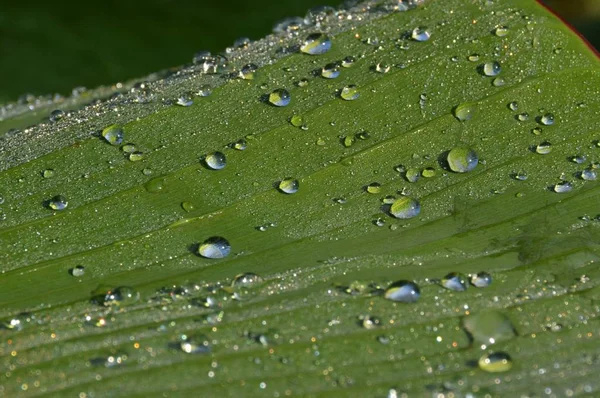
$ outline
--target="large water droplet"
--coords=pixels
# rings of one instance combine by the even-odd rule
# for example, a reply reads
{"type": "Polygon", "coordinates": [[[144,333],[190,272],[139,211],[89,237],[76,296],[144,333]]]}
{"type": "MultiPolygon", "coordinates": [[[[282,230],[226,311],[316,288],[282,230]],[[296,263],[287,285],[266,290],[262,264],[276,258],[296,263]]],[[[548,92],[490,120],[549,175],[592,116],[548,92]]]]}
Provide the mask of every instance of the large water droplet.
{"type": "Polygon", "coordinates": [[[215,170],[219,170],[223,169],[226,165],[226,159],[225,155],[221,152],[216,151],[212,153],[208,154],[204,158],[204,162],[206,166],[210,169],[215,170]]]}
{"type": "Polygon", "coordinates": [[[49,119],[51,122],[56,122],[60,120],[66,115],[65,112],[59,109],[55,109],[57,110],[53,110],[50,114],[49,119]]]}
{"type": "Polygon", "coordinates": [[[401,280],[391,284],[385,291],[384,296],[386,299],[399,302],[412,303],[418,301],[420,297],[420,290],[419,286],[415,283],[411,281],[405,280],[401,280]]]}
{"type": "Polygon", "coordinates": [[[441,285],[445,288],[450,290],[462,292],[467,290],[468,286],[466,277],[462,274],[458,273],[448,273],[441,281],[441,285]]]}
{"type": "Polygon", "coordinates": [[[322,68],[321,72],[321,76],[325,78],[330,79],[337,78],[340,74],[339,66],[338,63],[329,63],[322,68]]]}
{"type": "Polygon", "coordinates": [[[360,94],[356,85],[350,85],[343,87],[340,92],[340,97],[345,100],[349,101],[357,99],[360,95],[360,94]]]}
{"type": "Polygon", "coordinates": [[[117,146],[122,144],[124,136],[122,128],[118,125],[114,124],[103,129],[101,135],[109,144],[117,146]]]}
{"type": "Polygon", "coordinates": [[[508,317],[502,313],[497,311],[486,311],[465,317],[462,321],[462,325],[465,330],[473,341],[478,344],[482,344],[484,348],[492,344],[509,340],[517,336],[514,325],[508,317]]]}
{"type": "Polygon", "coordinates": [[[550,142],[546,141],[543,142],[537,145],[535,149],[536,153],[543,155],[549,154],[552,150],[552,146],[550,142]]]}
{"type": "Polygon", "coordinates": [[[428,31],[426,27],[421,26],[414,29],[413,30],[411,34],[412,39],[416,41],[421,42],[429,40],[430,36],[430,32],[428,31]]]}
{"type": "Polygon", "coordinates": [[[484,64],[482,68],[482,71],[485,76],[488,76],[493,77],[498,75],[501,71],[501,65],[496,61],[492,61],[494,62],[489,62],[484,64]]]}
{"type": "Polygon", "coordinates": [[[144,187],[147,192],[152,193],[158,193],[163,192],[166,190],[166,186],[167,186],[165,177],[161,176],[160,177],[156,177],[151,179],[144,184],[144,187]]]}
{"type": "Polygon", "coordinates": [[[291,99],[290,93],[285,89],[279,88],[270,93],[268,97],[268,101],[275,106],[282,107],[286,106],[290,103],[291,99]]]}
{"type": "Polygon", "coordinates": [[[216,236],[208,239],[199,245],[198,252],[202,257],[213,259],[218,259],[223,258],[230,254],[231,247],[228,241],[224,238],[216,236]]]}
{"type": "Polygon", "coordinates": [[[596,180],[597,178],[597,174],[594,170],[590,169],[586,169],[580,172],[580,178],[584,180],[591,181],[596,180]]]}
{"type": "Polygon", "coordinates": [[[479,272],[479,273],[471,275],[471,280],[470,280],[472,285],[479,288],[484,288],[489,286],[492,282],[492,276],[488,273],[484,271],[479,272]]]}
{"type": "Polygon", "coordinates": [[[473,103],[464,103],[457,106],[453,109],[453,113],[456,118],[457,119],[462,122],[470,120],[473,116],[475,112],[477,106],[473,103]]]}
{"type": "Polygon", "coordinates": [[[366,192],[367,192],[371,194],[377,194],[381,192],[381,184],[377,182],[375,182],[368,184],[365,188],[366,192]]]}
{"type": "Polygon", "coordinates": [[[506,26],[499,26],[494,29],[494,34],[499,37],[503,37],[509,34],[509,28],[506,26]]]}
{"type": "Polygon", "coordinates": [[[562,181],[554,185],[552,189],[557,193],[567,193],[572,191],[573,187],[573,186],[570,182],[566,181],[562,181]]]}
{"type": "Polygon", "coordinates": [[[374,69],[376,72],[384,74],[389,72],[391,68],[392,67],[388,64],[384,63],[377,63],[374,68],[374,69]]]}
{"type": "Polygon", "coordinates": [[[56,195],[58,196],[55,196],[51,199],[47,201],[47,207],[53,210],[58,210],[58,211],[66,209],[68,205],[68,201],[65,197],[61,195],[56,195]]]}
{"type": "Polygon", "coordinates": [[[540,117],[540,123],[544,125],[553,125],[555,121],[554,115],[551,113],[547,113],[540,117]]]}
{"type": "Polygon", "coordinates": [[[283,193],[289,194],[293,194],[297,192],[299,188],[299,181],[296,179],[289,177],[291,178],[286,178],[282,180],[278,183],[278,190],[283,193]]]}
{"type": "Polygon", "coordinates": [[[447,158],[448,164],[451,170],[458,173],[464,173],[468,172],[472,170],[477,166],[478,162],[478,157],[475,151],[468,147],[456,147],[449,151],[447,158]]]}
{"type": "Polygon", "coordinates": [[[400,219],[408,219],[416,217],[420,214],[421,207],[419,201],[411,197],[407,196],[403,196],[394,201],[394,202],[390,207],[390,214],[394,217],[400,219]]]}
{"type": "Polygon", "coordinates": [[[408,168],[405,173],[405,177],[407,181],[412,183],[417,182],[420,177],[420,174],[419,169],[415,168],[408,168]]]}
{"type": "Polygon", "coordinates": [[[493,353],[485,354],[479,359],[478,364],[479,368],[484,371],[492,373],[506,372],[512,368],[512,360],[510,356],[506,353],[502,352],[495,352],[493,353]]]}
{"type": "Polygon", "coordinates": [[[243,66],[240,71],[238,76],[242,79],[249,80],[253,80],[255,76],[256,71],[258,70],[258,66],[254,63],[250,63],[243,66]]]}
{"type": "Polygon", "coordinates": [[[313,33],[308,36],[304,41],[300,48],[300,51],[306,54],[313,55],[320,55],[325,53],[330,50],[332,45],[331,41],[327,35],[320,33],[313,33]]]}
{"type": "Polygon", "coordinates": [[[349,67],[353,66],[356,61],[356,58],[352,56],[347,56],[342,60],[341,65],[342,67],[349,68],[349,67]]]}

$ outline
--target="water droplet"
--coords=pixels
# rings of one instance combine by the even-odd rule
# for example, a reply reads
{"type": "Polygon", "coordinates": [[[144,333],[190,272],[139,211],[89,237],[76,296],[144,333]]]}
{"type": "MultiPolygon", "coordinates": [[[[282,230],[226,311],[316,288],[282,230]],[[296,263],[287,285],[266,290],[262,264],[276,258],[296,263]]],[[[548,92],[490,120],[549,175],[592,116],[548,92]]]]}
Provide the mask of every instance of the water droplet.
{"type": "Polygon", "coordinates": [[[66,209],[68,205],[68,201],[65,197],[61,195],[56,195],[58,196],[55,196],[47,202],[47,207],[53,210],[57,210],[58,211],[66,209]]]}
{"type": "Polygon", "coordinates": [[[364,316],[359,316],[359,321],[362,327],[369,330],[374,329],[380,326],[382,326],[382,322],[380,318],[374,316],[368,315],[364,316]]]}
{"type": "Polygon", "coordinates": [[[82,277],[85,273],[85,267],[80,265],[77,266],[69,270],[70,275],[71,275],[74,277],[82,277]]]}
{"type": "Polygon", "coordinates": [[[501,65],[496,61],[492,61],[494,62],[489,62],[484,64],[482,68],[482,71],[485,76],[493,77],[498,75],[501,71],[501,65]]]}
{"type": "Polygon", "coordinates": [[[243,287],[247,288],[252,287],[263,282],[263,278],[256,274],[249,272],[236,275],[232,282],[232,287],[237,287],[235,288],[243,287]]]}
{"type": "Polygon", "coordinates": [[[202,335],[191,336],[183,335],[180,342],[179,346],[182,351],[188,354],[203,354],[208,353],[212,350],[208,338],[202,335]]]}
{"type": "Polygon", "coordinates": [[[292,194],[296,193],[299,189],[299,181],[296,179],[289,177],[291,178],[286,178],[280,181],[278,185],[278,189],[280,192],[288,194],[292,194]]]}
{"type": "Polygon", "coordinates": [[[132,153],[136,151],[136,148],[134,144],[129,143],[124,145],[121,148],[122,151],[126,153],[132,153]]]}
{"type": "Polygon", "coordinates": [[[509,34],[509,28],[506,26],[499,26],[494,29],[494,34],[499,37],[503,37],[509,34]]]}
{"type": "Polygon", "coordinates": [[[553,125],[555,121],[554,115],[551,113],[547,113],[540,117],[540,123],[547,126],[549,125],[553,125]]]}
{"type": "Polygon", "coordinates": [[[562,181],[554,185],[553,188],[554,192],[559,193],[567,193],[572,191],[573,187],[573,186],[570,182],[566,181],[562,181]]]}
{"type": "Polygon", "coordinates": [[[462,325],[472,341],[478,344],[482,344],[484,348],[490,345],[515,338],[517,335],[515,328],[511,321],[507,316],[500,312],[492,310],[493,311],[486,311],[464,317],[462,321],[462,325]]]}
{"type": "Polygon", "coordinates": [[[404,280],[400,280],[391,284],[385,291],[384,296],[386,299],[394,301],[408,303],[412,303],[418,301],[420,297],[420,290],[419,286],[415,283],[411,281],[404,280]]]}
{"type": "Polygon", "coordinates": [[[302,79],[301,79],[297,82],[297,86],[300,87],[307,87],[309,84],[309,80],[305,78],[304,78],[302,79]]]}
{"type": "Polygon", "coordinates": [[[55,171],[52,169],[45,169],[42,173],[42,177],[45,178],[51,178],[55,175],[55,171]]]}
{"type": "Polygon", "coordinates": [[[392,216],[399,219],[408,219],[413,218],[419,215],[421,209],[419,201],[411,197],[407,196],[403,196],[394,201],[394,202],[390,207],[389,211],[392,216]]]}
{"type": "Polygon", "coordinates": [[[368,131],[362,131],[356,134],[356,138],[362,140],[366,140],[370,138],[370,135],[368,131]]]}
{"type": "Polygon", "coordinates": [[[529,120],[529,114],[527,112],[523,112],[515,116],[518,121],[524,122],[529,120]]]}
{"type": "Polygon", "coordinates": [[[391,195],[387,195],[382,199],[382,203],[385,204],[393,204],[395,202],[396,198],[395,196],[391,195]]]}
{"type": "Polygon", "coordinates": [[[143,160],[144,156],[144,154],[143,153],[139,151],[136,151],[128,154],[128,159],[133,162],[135,162],[143,160]]]}
{"type": "Polygon", "coordinates": [[[469,55],[467,59],[471,62],[475,62],[479,61],[480,57],[479,54],[474,53],[474,54],[469,55]]]}
{"type": "Polygon", "coordinates": [[[512,360],[510,356],[506,353],[502,352],[495,352],[493,353],[485,354],[479,359],[478,364],[479,368],[484,371],[492,373],[506,372],[512,368],[512,360]]]}
{"type": "Polygon", "coordinates": [[[389,72],[391,68],[391,66],[387,64],[383,63],[377,63],[374,68],[374,69],[376,72],[384,74],[389,72]]]}
{"type": "Polygon", "coordinates": [[[241,151],[245,150],[247,147],[247,143],[245,139],[239,139],[239,140],[231,144],[230,146],[234,149],[241,151]]]}
{"type": "Polygon", "coordinates": [[[244,65],[239,72],[238,76],[242,79],[249,80],[253,80],[258,69],[257,65],[253,63],[249,63],[249,64],[244,65]]]}
{"type": "Polygon", "coordinates": [[[60,120],[66,115],[65,112],[59,109],[55,109],[57,110],[53,110],[50,114],[49,119],[51,122],[56,122],[60,120]]]}
{"type": "Polygon", "coordinates": [[[481,271],[480,273],[474,274],[469,277],[471,277],[470,281],[473,286],[480,288],[484,288],[489,286],[492,282],[492,276],[488,273],[484,271],[481,271]]]}
{"type": "Polygon", "coordinates": [[[453,272],[448,274],[442,279],[441,284],[443,287],[450,290],[462,292],[467,290],[468,286],[466,277],[462,274],[453,272]]]}
{"type": "Polygon", "coordinates": [[[451,170],[458,173],[464,173],[468,172],[472,170],[477,166],[478,162],[478,156],[474,150],[468,147],[456,147],[449,151],[447,158],[448,164],[451,170]]]}
{"type": "Polygon", "coordinates": [[[184,107],[188,107],[192,105],[193,105],[193,101],[191,97],[192,96],[185,94],[187,95],[181,95],[181,96],[177,98],[176,105],[178,105],[184,107]]]}
{"type": "Polygon", "coordinates": [[[375,226],[382,227],[385,225],[385,220],[382,219],[382,218],[378,218],[372,221],[375,226]]]}
{"type": "Polygon", "coordinates": [[[300,127],[303,125],[304,121],[302,116],[298,115],[293,115],[290,119],[290,123],[295,127],[300,127]]]}
{"type": "Polygon", "coordinates": [[[122,144],[124,136],[122,128],[118,125],[114,124],[103,129],[101,135],[109,144],[117,146],[122,144]]]}
{"type": "Polygon", "coordinates": [[[290,93],[285,89],[280,88],[275,90],[269,94],[268,100],[271,104],[275,106],[282,107],[286,106],[290,103],[291,99],[290,93]]]}
{"type": "Polygon", "coordinates": [[[589,181],[592,181],[597,179],[597,174],[594,170],[590,169],[586,169],[582,171],[581,170],[580,177],[581,179],[589,181]]]}
{"type": "Polygon", "coordinates": [[[508,108],[513,111],[517,111],[518,109],[518,103],[515,101],[513,101],[508,104],[508,108]]]}
{"type": "Polygon", "coordinates": [[[348,147],[352,146],[355,142],[355,137],[353,136],[344,136],[341,141],[344,147],[348,147]]]}
{"type": "Polygon", "coordinates": [[[528,176],[524,169],[513,174],[512,175],[513,178],[520,181],[524,181],[527,180],[528,176]]]}
{"type": "Polygon", "coordinates": [[[417,182],[420,176],[420,173],[418,169],[416,168],[410,168],[406,170],[405,177],[406,178],[408,182],[414,183],[417,182]]]}
{"type": "Polygon", "coordinates": [[[313,55],[320,55],[325,53],[330,50],[332,45],[331,41],[327,35],[320,33],[313,33],[308,36],[304,41],[300,48],[300,51],[306,54],[313,55]]]}
{"type": "Polygon", "coordinates": [[[226,159],[225,155],[221,152],[216,151],[212,153],[208,154],[204,157],[204,162],[206,166],[210,169],[215,170],[219,170],[223,169],[226,165],[226,159]]]}
{"type": "Polygon", "coordinates": [[[204,84],[199,87],[197,92],[195,93],[199,96],[202,97],[206,97],[212,94],[212,88],[208,85],[204,84]]]}
{"type": "Polygon", "coordinates": [[[432,167],[427,167],[422,170],[421,175],[425,178],[430,178],[435,177],[436,173],[435,169],[432,167]]]}
{"type": "Polygon", "coordinates": [[[181,206],[184,211],[189,212],[193,211],[195,208],[195,207],[192,202],[187,201],[185,201],[181,203],[181,206]]]}
{"type": "Polygon", "coordinates": [[[135,288],[127,286],[122,286],[108,292],[107,292],[103,300],[103,304],[106,306],[119,305],[128,305],[133,303],[139,300],[139,292],[135,288]]]}
{"type": "Polygon", "coordinates": [[[414,29],[413,30],[411,35],[412,39],[416,41],[421,42],[429,40],[430,36],[430,32],[428,31],[426,27],[421,26],[414,29]]]}
{"type": "Polygon", "coordinates": [[[496,87],[501,87],[505,85],[506,83],[506,81],[501,77],[496,77],[492,82],[493,86],[496,87]]]}
{"type": "Polygon", "coordinates": [[[211,237],[199,245],[198,252],[200,256],[207,258],[214,259],[218,259],[223,258],[230,254],[231,248],[230,244],[225,238],[219,237],[211,237]]]}
{"type": "Polygon", "coordinates": [[[353,66],[356,61],[355,57],[351,56],[346,56],[342,61],[341,66],[347,68],[353,66]]]}
{"type": "Polygon", "coordinates": [[[473,103],[464,103],[457,106],[453,109],[453,113],[456,118],[457,119],[462,122],[470,120],[473,116],[475,112],[477,106],[473,103]]]}
{"type": "Polygon", "coordinates": [[[371,194],[378,194],[380,193],[382,188],[380,183],[374,182],[369,184],[365,187],[366,192],[370,193],[371,194]]]}
{"type": "Polygon", "coordinates": [[[542,130],[540,127],[536,127],[531,130],[531,132],[532,134],[537,135],[541,135],[543,131],[542,130]]]}
{"type": "Polygon", "coordinates": [[[321,72],[321,76],[325,78],[330,79],[337,78],[340,74],[339,66],[338,63],[329,63],[322,68],[321,72]]]}
{"type": "Polygon", "coordinates": [[[360,95],[360,94],[356,85],[350,85],[343,87],[340,92],[340,97],[345,100],[349,101],[357,99],[360,95]]]}
{"type": "Polygon", "coordinates": [[[585,162],[587,158],[586,157],[585,155],[576,155],[570,158],[571,161],[577,164],[581,164],[585,162]]]}
{"type": "Polygon", "coordinates": [[[550,142],[546,141],[543,142],[537,145],[535,149],[536,153],[543,155],[549,154],[552,150],[552,147],[550,142]]]}

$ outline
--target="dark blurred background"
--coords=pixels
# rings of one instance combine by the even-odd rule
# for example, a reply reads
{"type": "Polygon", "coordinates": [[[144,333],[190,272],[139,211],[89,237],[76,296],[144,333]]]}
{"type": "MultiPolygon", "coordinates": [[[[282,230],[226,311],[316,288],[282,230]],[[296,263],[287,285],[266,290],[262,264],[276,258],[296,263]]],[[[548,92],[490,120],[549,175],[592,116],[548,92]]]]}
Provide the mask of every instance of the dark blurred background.
{"type": "MultiPolygon", "coordinates": [[[[286,17],[303,16],[308,8],[324,5],[338,6],[340,0],[223,0],[217,1],[195,0],[110,0],[91,2],[77,0],[39,0],[17,1],[0,0],[0,103],[15,99],[23,93],[45,94],[57,92],[67,95],[74,86],[94,87],[138,77],[170,67],[190,62],[194,53],[203,50],[219,52],[232,45],[234,40],[240,37],[258,39],[269,33],[276,22],[286,17]]],[[[600,0],[545,0],[600,49],[600,0]]]]}

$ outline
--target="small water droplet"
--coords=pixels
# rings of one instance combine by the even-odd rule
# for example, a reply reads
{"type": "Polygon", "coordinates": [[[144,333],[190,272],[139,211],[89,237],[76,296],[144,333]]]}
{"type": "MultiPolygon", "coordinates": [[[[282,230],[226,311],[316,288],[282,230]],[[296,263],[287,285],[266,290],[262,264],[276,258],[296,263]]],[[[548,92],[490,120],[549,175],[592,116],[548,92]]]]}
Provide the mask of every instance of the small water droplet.
{"type": "Polygon", "coordinates": [[[479,272],[479,273],[471,275],[471,277],[470,281],[472,285],[478,288],[484,288],[490,286],[492,282],[492,276],[488,273],[484,271],[479,272]]]}
{"type": "Polygon", "coordinates": [[[462,274],[453,272],[446,275],[441,281],[441,285],[445,288],[450,290],[462,292],[467,290],[468,286],[466,277],[462,274]]]}
{"type": "Polygon", "coordinates": [[[435,169],[432,167],[427,167],[422,170],[421,175],[425,178],[430,178],[435,177],[436,173],[435,169]]]}
{"type": "Polygon", "coordinates": [[[128,159],[133,162],[135,162],[143,160],[144,156],[145,155],[141,152],[139,151],[135,151],[133,152],[128,154],[128,159]]]}
{"type": "Polygon", "coordinates": [[[176,105],[178,105],[184,107],[188,107],[192,105],[193,105],[193,101],[191,97],[191,95],[187,94],[185,95],[181,95],[181,96],[177,98],[176,105]]]}
{"type": "Polygon", "coordinates": [[[494,29],[494,34],[499,37],[503,37],[509,34],[509,28],[506,26],[499,26],[494,29]]]}
{"type": "Polygon", "coordinates": [[[62,210],[66,209],[68,205],[68,201],[65,197],[61,195],[56,195],[58,196],[55,196],[47,202],[47,207],[50,209],[59,211],[62,210]]]}
{"type": "Polygon", "coordinates": [[[524,181],[527,180],[528,176],[524,169],[513,174],[512,175],[513,178],[520,181],[524,181]]]}
{"type": "Polygon", "coordinates": [[[508,108],[513,111],[517,111],[518,109],[518,103],[515,101],[513,101],[508,104],[508,108]]]}
{"type": "Polygon", "coordinates": [[[506,372],[512,368],[512,360],[510,356],[506,353],[502,352],[494,352],[492,353],[486,354],[481,357],[478,362],[478,365],[481,370],[492,373],[506,372]]]}
{"type": "Polygon", "coordinates": [[[369,330],[374,329],[380,326],[382,326],[382,322],[380,318],[379,318],[375,316],[367,315],[365,316],[361,316],[359,317],[359,321],[362,327],[369,330]]]}
{"type": "Polygon", "coordinates": [[[244,65],[239,72],[238,76],[242,79],[247,80],[253,80],[258,69],[257,65],[253,63],[249,63],[249,64],[244,65]]]}
{"type": "Polygon", "coordinates": [[[547,113],[540,117],[540,123],[547,126],[549,125],[553,125],[555,121],[554,115],[551,113],[547,113]]]}
{"type": "Polygon", "coordinates": [[[239,139],[239,140],[231,144],[230,143],[230,147],[239,151],[242,151],[246,149],[247,147],[247,143],[245,139],[239,139]]]}
{"type": "Polygon", "coordinates": [[[308,36],[304,41],[300,48],[300,51],[306,54],[313,55],[319,55],[323,54],[327,52],[331,49],[332,45],[331,41],[327,35],[320,33],[313,33],[308,36]]]}
{"type": "Polygon", "coordinates": [[[506,85],[506,81],[501,77],[496,77],[492,82],[493,86],[496,87],[501,87],[505,85],[506,85]]]}
{"type": "Polygon", "coordinates": [[[275,90],[269,94],[268,101],[273,105],[278,107],[282,107],[286,106],[290,103],[291,99],[290,93],[285,89],[280,88],[275,90]]]}
{"type": "Polygon", "coordinates": [[[391,284],[385,291],[384,296],[386,299],[394,301],[408,303],[412,303],[418,301],[420,297],[420,290],[419,286],[415,283],[411,281],[405,280],[401,280],[391,284]]]}
{"type": "Polygon", "coordinates": [[[145,190],[150,193],[157,193],[164,192],[166,189],[166,181],[165,177],[160,176],[162,177],[156,177],[151,179],[147,181],[144,185],[145,190]]]}
{"type": "Polygon", "coordinates": [[[391,68],[392,67],[388,64],[384,63],[377,63],[374,68],[374,69],[376,72],[384,74],[389,72],[391,68]]]}
{"type": "Polygon", "coordinates": [[[385,225],[385,220],[382,219],[382,218],[378,218],[372,221],[375,226],[382,227],[385,225]]]}
{"type": "Polygon", "coordinates": [[[370,193],[371,194],[378,194],[380,193],[382,188],[380,183],[374,182],[369,184],[365,187],[366,192],[370,193]]]}
{"type": "Polygon", "coordinates": [[[299,87],[307,87],[309,84],[309,80],[305,78],[301,79],[295,84],[299,87]]]}
{"type": "Polygon", "coordinates": [[[129,143],[122,146],[121,149],[124,153],[132,153],[136,151],[136,148],[134,144],[130,143],[129,143]]]}
{"type": "Polygon", "coordinates": [[[484,348],[490,345],[515,338],[517,334],[514,326],[509,318],[499,311],[492,310],[481,312],[464,317],[462,321],[462,326],[473,342],[484,345],[481,347],[484,348]]]}
{"type": "Polygon", "coordinates": [[[476,152],[472,149],[468,147],[456,147],[449,151],[447,158],[448,164],[450,169],[455,172],[460,173],[465,173],[473,170],[477,166],[478,162],[478,156],[476,152]]]}
{"type": "Polygon", "coordinates": [[[417,182],[420,177],[420,174],[419,169],[415,168],[410,168],[406,170],[405,177],[407,181],[413,183],[417,182]]]}
{"type": "Polygon", "coordinates": [[[492,61],[494,62],[489,62],[484,64],[482,68],[482,71],[485,76],[494,77],[498,75],[501,71],[501,65],[496,61],[492,61]]]}
{"type": "Polygon", "coordinates": [[[187,212],[190,212],[194,210],[195,208],[195,207],[192,202],[187,201],[183,201],[181,204],[182,209],[187,212]]]}
{"type": "Polygon", "coordinates": [[[561,181],[553,186],[553,191],[557,193],[567,193],[572,191],[573,187],[573,186],[570,182],[566,181],[561,181]]]}
{"type": "Polygon", "coordinates": [[[179,348],[185,353],[190,354],[205,354],[210,352],[211,350],[209,339],[203,335],[189,336],[183,335],[179,344],[179,348]]]}
{"type": "Polygon", "coordinates": [[[412,39],[419,42],[423,42],[429,40],[430,38],[430,33],[427,29],[426,27],[420,26],[421,27],[414,28],[411,34],[412,39]]]}
{"type": "Polygon", "coordinates": [[[576,155],[570,158],[571,161],[577,164],[581,164],[585,162],[587,158],[586,157],[585,155],[576,155]]]}
{"type": "Polygon", "coordinates": [[[535,149],[536,153],[543,155],[546,155],[552,152],[552,146],[550,142],[546,141],[543,142],[537,145],[535,149]]]}
{"type": "Polygon", "coordinates": [[[300,115],[293,115],[290,119],[290,123],[295,127],[300,127],[303,125],[304,121],[303,117],[300,115]]]}
{"type": "Polygon", "coordinates": [[[420,202],[412,197],[407,196],[403,196],[394,201],[394,202],[390,207],[389,211],[392,216],[399,219],[408,219],[413,218],[419,215],[421,209],[420,202]]]}
{"type": "Polygon", "coordinates": [[[124,305],[128,305],[134,303],[139,300],[139,292],[135,288],[127,286],[120,286],[111,291],[107,292],[103,300],[103,305],[108,306],[117,305],[119,306],[124,305]]]}
{"type": "Polygon", "coordinates": [[[118,125],[114,124],[103,129],[101,134],[104,139],[110,144],[116,146],[122,144],[124,136],[122,128],[118,125]]]}
{"type": "Polygon", "coordinates": [[[199,87],[197,92],[196,93],[197,96],[202,97],[206,97],[212,94],[212,88],[208,85],[204,84],[199,87]]]}
{"type": "Polygon", "coordinates": [[[45,169],[42,173],[42,177],[45,178],[52,178],[55,174],[55,173],[54,169],[45,169]]]}
{"type": "Polygon", "coordinates": [[[543,131],[542,130],[540,127],[536,127],[531,130],[531,132],[532,134],[537,135],[541,135],[543,131]]]}
{"type": "Polygon", "coordinates": [[[230,254],[231,248],[230,244],[226,239],[221,237],[216,236],[208,239],[198,246],[198,251],[199,255],[206,258],[214,259],[218,259],[223,258],[230,254]]]}
{"type": "Polygon", "coordinates": [[[50,114],[49,119],[51,122],[56,122],[62,119],[66,115],[65,112],[59,109],[55,109],[57,110],[53,110],[50,114]]]}
{"type": "Polygon", "coordinates": [[[321,76],[325,78],[330,79],[336,78],[340,75],[340,71],[338,63],[329,63],[322,68],[321,72],[321,76]]]}
{"type": "Polygon", "coordinates": [[[597,173],[593,170],[588,168],[580,172],[580,178],[584,180],[591,181],[596,180],[597,178],[597,173]]]}
{"type": "Polygon", "coordinates": [[[355,137],[353,136],[345,136],[341,139],[343,147],[348,147],[352,146],[355,142],[355,137]]]}
{"type": "Polygon", "coordinates": [[[232,287],[238,288],[243,287],[247,288],[252,287],[263,282],[263,278],[256,274],[249,272],[236,275],[232,282],[232,287]]]}
{"type": "Polygon", "coordinates": [[[210,153],[205,156],[203,160],[207,168],[214,170],[219,170],[223,169],[226,165],[226,157],[222,152],[216,151],[217,152],[210,153]]]}
{"type": "Polygon", "coordinates": [[[297,192],[299,189],[299,181],[296,179],[290,177],[282,180],[278,183],[278,190],[283,193],[289,194],[293,194],[297,192]]]}
{"type": "Polygon", "coordinates": [[[340,97],[345,100],[349,101],[357,99],[360,95],[360,94],[356,85],[350,85],[343,87],[340,92],[340,97]]]}
{"type": "Polygon", "coordinates": [[[469,55],[467,59],[471,62],[475,62],[479,61],[480,57],[479,54],[474,53],[474,54],[469,55]]]}
{"type": "Polygon", "coordinates": [[[347,56],[342,60],[341,65],[342,67],[349,68],[349,67],[353,66],[356,61],[356,58],[352,56],[347,56]]]}
{"type": "Polygon", "coordinates": [[[395,196],[391,195],[387,195],[382,199],[382,203],[385,204],[393,204],[395,202],[396,198],[395,196]]]}
{"type": "Polygon", "coordinates": [[[457,120],[462,122],[470,120],[473,116],[475,112],[476,108],[476,104],[472,103],[464,103],[457,106],[453,109],[453,113],[457,120]]]}
{"type": "Polygon", "coordinates": [[[516,119],[519,121],[524,122],[529,120],[529,114],[526,112],[524,112],[517,115],[516,114],[516,119]]]}
{"type": "Polygon", "coordinates": [[[85,267],[80,265],[77,266],[69,270],[70,275],[71,275],[74,277],[82,277],[85,273],[85,267]]]}

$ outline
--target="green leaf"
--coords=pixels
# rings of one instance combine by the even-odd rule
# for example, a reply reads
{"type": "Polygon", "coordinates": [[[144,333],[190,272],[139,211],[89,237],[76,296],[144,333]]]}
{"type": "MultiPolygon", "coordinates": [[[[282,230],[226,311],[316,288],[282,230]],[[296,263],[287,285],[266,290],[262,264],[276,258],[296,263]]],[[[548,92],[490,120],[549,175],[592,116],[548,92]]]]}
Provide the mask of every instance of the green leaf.
{"type": "Polygon", "coordinates": [[[57,105],[40,103],[31,114],[18,106],[9,107],[0,128],[22,128],[1,140],[0,182],[2,201],[0,312],[5,319],[1,352],[7,370],[0,376],[5,395],[107,396],[294,395],[394,396],[390,388],[413,397],[445,392],[460,396],[580,395],[599,390],[593,374],[598,363],[598,185],[591,179],[598,171],[600,62],[579,38],[533,1],[432,1],[406,12],[394,12],[390,5],[361,5],[350,10],[320,15],[319,23],[294,33],[271,36],[229,56],[234,73],[250,62],[260,65],[253,81],[200,73],[196,64],[104,101],[82,104],[112,93],[92,91],[70,101],[65,108],[81,108],[56,121],[25,128],[57,105]],[[444,288],[451,272],[472,276],[483,271],[492,275],[491,286],[457,291],[444,288]],[[305,37],[319,30],[331,36],[332,49],[319,56],[295,51],[305,37]],[[404,279],[420,285],[420,299],[413,303],[393,302],[385,288],[404,279]],[[221,236],[231,244],[231,253],[220,259],[202,258],[203,242],[221,236]],[[351,55],[357,60],[332,80],[319,76],[322,68],[351,55]],[[213,88],[210,97],[194,97],[190,107],[167,104],[207,84],[213,88]],[[271,106],[267,95],[281,87],[289,91],[292,103],[283,107],[271,106]],[[226,155],[226,167],[214,171],[203,157],[216,152],[226,155]],[[483,356],[493,353],[510,355],[512,365],[486,365],[483,356]],[[115,123],[125,138],[114,146],[101,136],[115,123]],[[356,84],[360,96],[350,102],[340,98],[340,89],[356,84]],[[263,279],[240,288],[240,273],[255,273],[263,279]],[[287,179],[299,180],[296,194],[278,184],[287,179]],[[427,41],[414,40],[420,26],[432,35],[427,41]],[[487,74],[496,61],[502,70],[495,78],[487,74]],[[243,139],[248,147],[239,151],[230,145],[243,139]],[[421,176],[415,183],[407,180],[413,169],[421,176]],[[131,161],[131,151],[144,153],[140,161],[131,161]]]}

